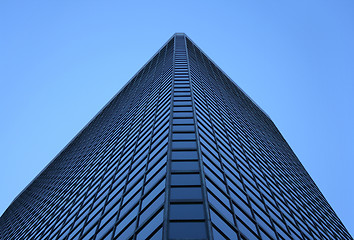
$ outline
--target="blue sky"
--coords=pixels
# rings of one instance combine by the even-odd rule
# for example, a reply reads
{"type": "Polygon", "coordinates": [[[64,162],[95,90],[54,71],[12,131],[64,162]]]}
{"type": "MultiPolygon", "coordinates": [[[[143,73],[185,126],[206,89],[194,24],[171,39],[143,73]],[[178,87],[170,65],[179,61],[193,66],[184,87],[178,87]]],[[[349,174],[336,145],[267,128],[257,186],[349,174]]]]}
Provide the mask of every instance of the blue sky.
{"type": "Polygon", "coordinates": [[[184,32],[205,52],[260,106],[268,113],[349,231],[354,234],[354,189],[353,184],[354,152],[354,0],[245,1],[131,1],[124,3],[117,1],[27,1],[5,0],[0,2],[0,152],[0,215],[13,199],[167,40],[174,32],[184,32]]]}

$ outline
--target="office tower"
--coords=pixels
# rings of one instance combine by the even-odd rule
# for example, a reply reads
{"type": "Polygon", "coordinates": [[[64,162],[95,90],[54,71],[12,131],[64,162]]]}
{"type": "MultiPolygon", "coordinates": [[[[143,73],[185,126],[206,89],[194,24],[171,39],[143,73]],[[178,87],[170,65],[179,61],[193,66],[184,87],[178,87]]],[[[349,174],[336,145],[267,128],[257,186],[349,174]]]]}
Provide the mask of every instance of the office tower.
{"type": "Polygon", "coordinates": [[[156,54],[20,194],[0,218],[0,239],[138,239],[233,239],[353,239],[347,231],[269,117],[184,34],[175,34],[156,54]]]}

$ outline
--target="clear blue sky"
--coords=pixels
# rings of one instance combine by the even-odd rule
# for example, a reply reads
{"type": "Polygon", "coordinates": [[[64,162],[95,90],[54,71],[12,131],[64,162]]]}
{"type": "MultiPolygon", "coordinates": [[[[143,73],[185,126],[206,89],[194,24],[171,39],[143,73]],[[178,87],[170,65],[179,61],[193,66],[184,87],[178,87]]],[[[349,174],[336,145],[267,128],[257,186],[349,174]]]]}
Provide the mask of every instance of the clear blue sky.
{"type": "Polygon", "coordinates": [[[128,1],[55,1],[27,1],[3,0],[0,4],[0,165],[0,215],[14,198],[166,41],[174,32],[184,32],[197,44],[250,96],[268,113],[343,222],[350,232],[354,235],[354,189],[353,185],[354,153],[354,0],[243,1],[128,1]]]}

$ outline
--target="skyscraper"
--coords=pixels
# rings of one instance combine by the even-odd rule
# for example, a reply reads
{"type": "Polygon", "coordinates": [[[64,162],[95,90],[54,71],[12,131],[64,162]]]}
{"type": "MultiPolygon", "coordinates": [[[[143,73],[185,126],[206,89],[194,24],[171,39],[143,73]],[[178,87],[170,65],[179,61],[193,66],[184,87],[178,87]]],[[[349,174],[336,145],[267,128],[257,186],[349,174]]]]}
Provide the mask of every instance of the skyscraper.
{"type": "Polygon", "coordinates": [[[0,218],[0,239],[7,239],[181,239],[329,239],[353,239],[350,235],[268,116],[184,34],[175,34],[155,55],[18,196],[0,218]]]}

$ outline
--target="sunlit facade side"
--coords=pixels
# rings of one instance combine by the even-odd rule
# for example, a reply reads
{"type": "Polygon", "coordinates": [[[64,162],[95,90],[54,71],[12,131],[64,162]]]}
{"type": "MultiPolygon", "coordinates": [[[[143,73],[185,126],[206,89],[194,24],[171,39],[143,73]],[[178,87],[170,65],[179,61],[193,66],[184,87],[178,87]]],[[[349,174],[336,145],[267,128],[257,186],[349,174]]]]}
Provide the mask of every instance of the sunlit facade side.
{"type": "Polygon", "coordinates": [[[185,34],[175,34],[94,118],[17,197],[0,218],[0,239],[58,239],[62,240],[81,239],[135,239],[139,240],[150,239],[251,239],[353,239],[350,235],[268,116],[201,51],[185,34]]]}

